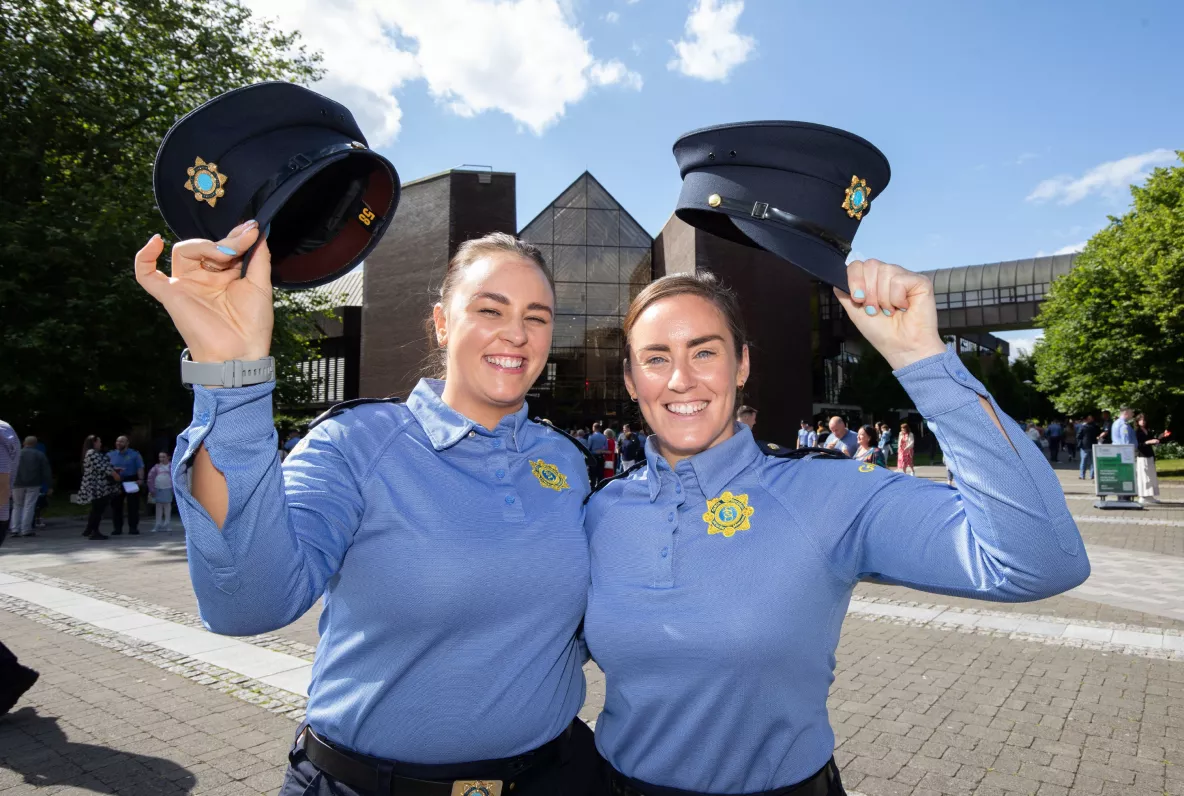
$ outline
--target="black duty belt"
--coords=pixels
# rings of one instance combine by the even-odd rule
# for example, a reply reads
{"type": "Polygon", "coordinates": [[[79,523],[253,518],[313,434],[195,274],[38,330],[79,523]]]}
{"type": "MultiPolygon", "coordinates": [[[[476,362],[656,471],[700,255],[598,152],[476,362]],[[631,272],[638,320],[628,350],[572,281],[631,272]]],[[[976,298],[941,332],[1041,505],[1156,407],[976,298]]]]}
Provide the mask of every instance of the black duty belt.
{"type": "MultiPolygon", "coordinates": [[[[746,796],[840,796],[844,794],[837,766],[832,758],[824,767],[807,779],[790,786],[748,795],[746,796]]],[[[654,786],[626,777],[610,767],[610,793],[614,796],[711,796],[711,794],[700,793],[665,787],[654,786]]]]}
{"type": "MultiPolygon", "coordinates": [[[[297,745],[313,765],[332,778],[364,794],[400,796],[511,796],[518,783],[531,777],[550,764],[561,760],[571,738],[572,729],[570,725],[560,736],[538,748],[517,757],[491,761],[478,767],[489,772],[478,778],[455,779],[415,778],[396,773],[401,764],[358,754],[338,747],[321,738],[307,725],[300,734],[297,745]]],[[[415,765],[415,770],[422,776],[434,766],[415,765]]],[[[439,770],[458,769],[460,765],[439,765],[439,770]]]]}

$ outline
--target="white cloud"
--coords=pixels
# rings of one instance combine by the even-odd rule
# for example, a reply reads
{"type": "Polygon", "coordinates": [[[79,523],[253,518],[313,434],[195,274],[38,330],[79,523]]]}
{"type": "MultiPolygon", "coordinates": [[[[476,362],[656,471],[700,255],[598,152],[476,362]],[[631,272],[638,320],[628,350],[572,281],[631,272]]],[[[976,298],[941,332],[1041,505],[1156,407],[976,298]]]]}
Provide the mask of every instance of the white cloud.
{"type": "Polygon", "coordinates": [[[736,25],[744,7],[743,0],[697,0],[686,21],[684,38],[673,44],[677,56],[668,62],[668,69],[679,71],[685,75],[709,81],[725,81],[731,70],[748,60],[755,48],[755,38],[737,32],[736,25]]]}
{"type": "Polygon", "coordinates": [[[995,336],[1006,340],[1009,344],[1009,360],[1014,361],[1024,353],[1031,353],[1037,340],[1043,339],[1043,330],[1022,330],[1007,332],[993,332],[995,336]]]}
{"type": "Polygon", "coordinates": [[[373,146],[387,145],[398,135],[402,115],[396,92],[408,81],[424,79],[432,96],[458,115],[469,117],[488,111],[502,111],[538,135],[564,115],[567,106],[583,99],[592,87],[617,85],[634,90],[642,88],[642,77],[617,60],[602,61],[594,57],[572,14],[569,0],[515,0],[493,3],[482,0],[451,0],[445,3],[426,3],[413,0],[246,0],[254,12],[276,20],[284,30],[299,29],[306,45],[323,53],[326,78],[312,87],[350,106],[373,146]]]}
{"type": "Polygon", "coordinates": [[[1101,164],[1092,168],[1080,177],[1063,175],[1041,181],[1025,200],[1032,202],[1046,202],[1055,199],[1058,204],[1069,205],[1080,201],[1091,195],[1118,196],[1127,189],[1130,184],[1144,181],[1154,166],[1170,164],[1175,161],[1177,155],[1171,150],[1163,148],[1101,164]]]}
{"type": "Polygon", "coordinates": [[[1077,253],[1083,251],[1088,241],[1082,241],[1082,242],[1066,246],[1057,250],[1052,254],[1057,255],[1077,253]]]}
{"type": "Polygon", "coordinates": [[[619,21],[620,17],[619,13],[615,11],[609,11],[604,17],[605,21],[611,24],[615,24],[619,21]]]}

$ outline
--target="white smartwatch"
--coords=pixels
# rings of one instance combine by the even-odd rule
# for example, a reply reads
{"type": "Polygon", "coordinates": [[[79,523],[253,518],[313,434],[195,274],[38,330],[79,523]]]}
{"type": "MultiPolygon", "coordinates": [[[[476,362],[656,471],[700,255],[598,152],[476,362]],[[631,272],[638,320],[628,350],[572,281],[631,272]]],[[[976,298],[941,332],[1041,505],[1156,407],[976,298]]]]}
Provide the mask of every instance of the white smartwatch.
{"type": "Polygon", "coordinates": [[[188,347],[181,354],[181,379],[183,386],[190,387],[194,385],[229,388],[247,386],[275,380],[275,364],[273,356],[254,361],[230,360],[218,363],[205,363],[192,361],[188,347]]]}

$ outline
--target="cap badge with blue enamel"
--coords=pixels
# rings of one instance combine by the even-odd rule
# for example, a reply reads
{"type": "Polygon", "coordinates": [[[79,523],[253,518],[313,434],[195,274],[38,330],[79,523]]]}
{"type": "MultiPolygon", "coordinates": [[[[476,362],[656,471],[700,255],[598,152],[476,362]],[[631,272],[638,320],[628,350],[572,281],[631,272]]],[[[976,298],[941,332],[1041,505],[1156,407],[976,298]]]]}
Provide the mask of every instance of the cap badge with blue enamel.
{"type": "Polygon", "coordinates": [[[570,488],[566,476],[555,466],[540,459],[531,462],[531,468],[533,473],[543,487],[559,491],[570,488]]]}
{"type": "Polygon", "coordinates": [[[756,510],[748,504],[748,494],[735,495],[726,490],[717,498],[707,500],[707,512],[701,516],[707,524],[708,535],[721,534],[726,538],[730,538],[738,531],[751,529],[749,519],[756,510]]]}
{"type": "Polygon", "coordinates": [[[869,209],[871,192],[867,185],[865,180],[853,175],[850,186],[845,191],[845,198],[841,206],[847,211],[848,216],[857,219],[861,219],[863,214],[869,209]]]}
{"type": "Polygon", "coordinates": [[[492,781],[456,781],[453,783],[452,796],[501,796],[502,792],[502,782],[497,780],[492,781]]]}
{"type": "Polygon", "coordinates": [[[192,191],[196,201],[204,201],[211,207],[215,207],[217,199],[223,196],[228,179],[226,175],[219,173],[216,163],[207,163],[200,157],[195,157],[195,164],[187,169],[188,178],[184,186],[187,191],[192,191]]]}

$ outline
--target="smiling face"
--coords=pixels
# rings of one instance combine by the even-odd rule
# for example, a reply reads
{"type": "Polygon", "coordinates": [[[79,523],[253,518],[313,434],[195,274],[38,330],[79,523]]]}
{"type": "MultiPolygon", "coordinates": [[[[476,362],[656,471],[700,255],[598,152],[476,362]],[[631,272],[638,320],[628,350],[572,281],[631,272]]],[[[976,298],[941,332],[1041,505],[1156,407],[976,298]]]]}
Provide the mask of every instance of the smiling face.
{"type": "Polygon", "coordinates": [[[871,447],[871,439],[864,428],[860,428],[857,435],[858,442],[861,447],[867,448],[871,447]]]}
{"type": "Polygon", "coordinates": [[[508,252],[497,252],[483,256],[465,267],[448,296],[448,307],[438,303],[432,312],[438,343],[447,349],[447,377],[442,399],[458,412],[490,429],[506,415],[518,410],[523,404],[525,396],[545,366],[552,339],[554,298],[550,285],[537,264],[508,252]]]}
{"type": "Polygon", "coordinates": [[[158,462],[163,465],[167,465],[170,461],[169,455],[165,452],[161,452],[158,456],[158,462]]]}
{"type": "Polygon", "coordinates": [[[747,346],[737,357],[733,335],[723,314],[712,301],[695,295],[685,294],[661,299],[648,306],[637,318],[629,332],[629,357],[625,372],[626,383],[630,393],[638,402],[647,425],[658,438],[661,452],[672,465],[732,437],[737,388],[749,377],[749,363],[747,346]]]}

